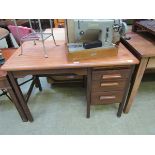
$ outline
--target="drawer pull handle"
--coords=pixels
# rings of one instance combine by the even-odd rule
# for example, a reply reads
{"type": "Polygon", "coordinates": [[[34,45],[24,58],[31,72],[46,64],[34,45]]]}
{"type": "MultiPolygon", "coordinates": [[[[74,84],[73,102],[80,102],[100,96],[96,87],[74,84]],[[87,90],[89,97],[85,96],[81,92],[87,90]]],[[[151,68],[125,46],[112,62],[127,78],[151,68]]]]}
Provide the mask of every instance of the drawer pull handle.
{"type": "Polygon", "coordinates": [[[112,82],[114,83],[101,83],[101,87],[108,86],[118,86],[120,84],[116,82],[112,82]]]}
{"type": "Polygon", "coordinates": [[[119,74],[114,74],[116,75],[103,75],[102,78],[103,79],[115,78],[119,78],[123,77],[119,74]]]}
{"type": "Polygon", "coordinates": [[[115,96],[100,96],[100,100],[109,99],[115,99],[117,97],[115,96]]]}

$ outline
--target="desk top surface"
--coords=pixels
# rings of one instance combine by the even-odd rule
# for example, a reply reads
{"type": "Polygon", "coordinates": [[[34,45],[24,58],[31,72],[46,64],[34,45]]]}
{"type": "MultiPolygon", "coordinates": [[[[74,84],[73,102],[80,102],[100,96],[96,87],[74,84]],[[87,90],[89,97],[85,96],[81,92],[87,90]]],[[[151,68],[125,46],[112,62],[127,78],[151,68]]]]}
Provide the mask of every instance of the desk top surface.
{"type": "Polygon", "coordinates": [[[131,37],[131,39],[130,40],[126,40],[127,43],[137,51],[135,52],[138,52],[139,53],[141,57],[155,57],[155,36],[152,35],[148,33],[142,32],[141,33],[129,32],[127,35],[127,37],[131,37]]]}
{"type": "Polygon", "coordinates": [[[30,42],[25,42],[23,45],[23,55],[20,55],[20,48],[18,48],[14,54],[10,57],[2,67],[3,70],[10,71],[32,70],[56,69],[71,68],[94,67],[99,67],[121,65],[130,65],[137,64],[139,63],[138,59],[133,56],[122,44],[120,44],[117,56],[100,58],[101,59],[94,59],[82,60],[78,62],[69,62],[67,58],[67,48],[64,42],[65,41],[59,41],[56,43],[60,46],[55,46],[52,41],[45,41],[45,44],[48,55],[48,59],[44,57],[42,44],[39,42],[37,42],[37,45],[34,45],[32,41],[30,42]]]}

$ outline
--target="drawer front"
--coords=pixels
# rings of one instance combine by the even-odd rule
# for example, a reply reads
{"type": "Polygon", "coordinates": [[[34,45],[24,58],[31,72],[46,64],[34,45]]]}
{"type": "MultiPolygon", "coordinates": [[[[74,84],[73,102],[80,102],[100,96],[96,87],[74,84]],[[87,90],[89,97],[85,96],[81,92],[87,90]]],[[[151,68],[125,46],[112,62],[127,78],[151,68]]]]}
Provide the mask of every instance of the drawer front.
{"type": "Polygon", "coordinates": [[[8,82],[7,79],[0,79],[0,89],[5,89],[10,87],[8,82]]]}
{"type": "Polygon", "coordinates": [[[93,71],[92,74],[92,80],[109,81],[108,80],[124,79],[128,78],[130,73],[130,69],[120,69],[116,70],[112,70],[98,71],[93,71]]]}
{"type": "Polygon", "coordinates": [[[123,91],[113,91],[109,92],[100,92],[92,93],[91,98],[91,104],[96,104],[94,105],[100,104],[107,105],[105,104],[119,103],[121,102],[123,95],[123,91]]]}
{"type": "Polygon", "coordinates": [[[103,81],[105,82],[99,81],[92,81],[92,90],[93,92],[96,91],[94,92],[99,91],[108,91],[119,90],[123,90],[125,87],[127,81],[125,80],[115,80],[111,81],[103,81]]]}

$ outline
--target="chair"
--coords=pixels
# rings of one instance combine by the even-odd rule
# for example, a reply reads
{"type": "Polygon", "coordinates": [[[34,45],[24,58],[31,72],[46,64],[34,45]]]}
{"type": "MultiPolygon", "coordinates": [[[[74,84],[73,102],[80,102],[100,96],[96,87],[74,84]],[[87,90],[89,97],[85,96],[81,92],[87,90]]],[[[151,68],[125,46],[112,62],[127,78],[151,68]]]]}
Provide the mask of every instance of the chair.
{"type": "Polygon", "coordinates": [[[20,26],[8,25],[8,28],[14,37],[18,45],[20,45],[20,42],[21,38],[33,32],[33,29],[26,27],[20,26]],[[18,32],[17,30],[18,27],[18,32]]]}
{"type": "MultiPolygon", "coordinates": [[[[17,31],[17,26],[12,25],[8,25],[8,28],[14,37],[18,45],[20,46],[20,41],[23,36],[24,38],[24,36],[29,34],[33,32],[34,30],[31,28],[26,27],[22,26],[18,26],[18,28],[19,34],[17,31]]],[[[29,80],[25,82],[24,83],[28,82],[33,79],[34,80],[35,78],[35,83],[32,83],[35,84],[36,87],[39,88],[40,91],[42,91],[41,82],[40,84],[39,76],[33,76],[32,79],[29,80]]],[[[33,87],[32,88],[33,90],[33,87]]]]}

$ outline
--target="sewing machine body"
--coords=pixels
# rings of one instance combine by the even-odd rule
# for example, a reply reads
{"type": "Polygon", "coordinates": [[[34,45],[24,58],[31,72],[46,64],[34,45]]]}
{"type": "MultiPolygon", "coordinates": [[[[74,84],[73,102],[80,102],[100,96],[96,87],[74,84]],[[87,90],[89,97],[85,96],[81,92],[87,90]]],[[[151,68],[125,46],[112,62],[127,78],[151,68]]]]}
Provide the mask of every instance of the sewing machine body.
{"type": "MultiPolygon", "coordinates": [[[[83,37],[89,35],[93,37],[94,34],[94,39],[97,39],[102,41],[102,46],[110,46],[112,45],[113,33],[113,20],[75,20],[75,34],[76,38],[75,38],[77,42],[80,42],[82,38],[85,38],[83,37]],[[98,35],[98,39],[97,37],[98,35]]],[[[88,40],[91,38],[87,38],[88,40]]]]}
{"type": "Polygon", "coordinates": [[[126,30],[124,29],[126,28],[122,20],[117,20],[107,19],[103,20],[83,19],[81,20],[75,19],[73,20],[67,20],[66,23],[66,38],[69,51],[70,52],[68,53],[73,55],[73,53],[78,52],[82,53],[83,52],[88,52],[90,53],[90,57],[95,56],[97,56],[97,51],[98,49],[101,53],[101,50],[103,50],[103,56],[108,56],[106,50],[110,49],[109,57],[111,55],[117,55],[117,45],[119,44],[120,38],[124,34],[126,30]],[[105,52],[106,54],[106,55],[104,54],[105,52]]]}

